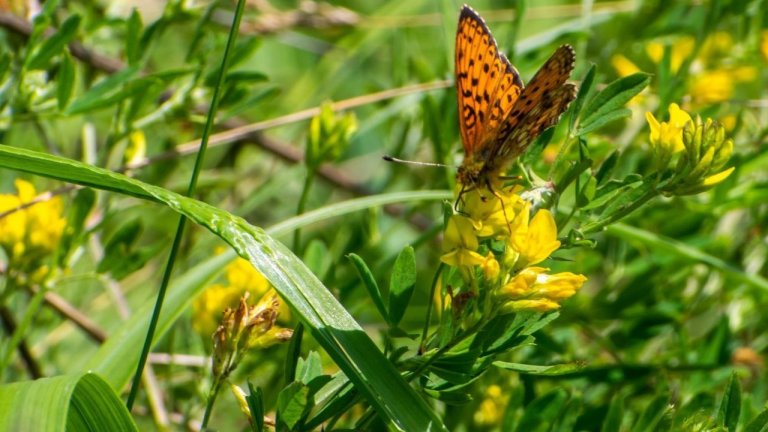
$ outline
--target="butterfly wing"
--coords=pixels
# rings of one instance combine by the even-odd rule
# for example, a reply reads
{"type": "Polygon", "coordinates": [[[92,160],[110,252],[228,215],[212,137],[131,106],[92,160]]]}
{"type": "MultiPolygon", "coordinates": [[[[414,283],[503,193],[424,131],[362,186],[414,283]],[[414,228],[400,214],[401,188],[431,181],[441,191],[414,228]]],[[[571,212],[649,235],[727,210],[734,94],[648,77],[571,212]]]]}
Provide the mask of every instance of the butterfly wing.
{"type": "Polygon", "coordinates": [[[483,146],[494,141],[492,137],[496,135],[504,120],[515,105],[523,89],[523,85],[518,73],[505,56],[499,53],[497,44],[482,18],[473,10],[465,4],[460,13],[456,41],[455,65],[460,131],[466,155],[474,154],[483,146]]]}
{"type": "Polygon", "coordinates": [[[576,95],[575,85],[566,83],[574,67],[575,55],[573,48],[569,45],[560,46],[538,71],[521,93],[514,106],[502,123],[492,148],[490,158],[496,161],[494,168],[501,168],[507,162],[521,154],[542,131],[554,125],[576,95]]]}

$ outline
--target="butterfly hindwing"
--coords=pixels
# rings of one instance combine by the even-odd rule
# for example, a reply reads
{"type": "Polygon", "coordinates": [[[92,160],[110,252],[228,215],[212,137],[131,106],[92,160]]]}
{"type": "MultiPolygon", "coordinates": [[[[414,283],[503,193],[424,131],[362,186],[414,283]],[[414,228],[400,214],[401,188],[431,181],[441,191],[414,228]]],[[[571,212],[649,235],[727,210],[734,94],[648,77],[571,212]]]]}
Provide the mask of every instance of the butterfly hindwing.
{"type": "Polygon", "coordinates": [[[545,129],[555,124],[575,96],[575,88],[570,84],[565,83],[574,67],[575,55],[572,47],[568,45],[563,45],[553,54],[537,72],[522,92],[515,105],[504,120],[496,137],[496,143],[491,153],[491,157],[513,158],[521,154],[534,139],[545,129]]]}

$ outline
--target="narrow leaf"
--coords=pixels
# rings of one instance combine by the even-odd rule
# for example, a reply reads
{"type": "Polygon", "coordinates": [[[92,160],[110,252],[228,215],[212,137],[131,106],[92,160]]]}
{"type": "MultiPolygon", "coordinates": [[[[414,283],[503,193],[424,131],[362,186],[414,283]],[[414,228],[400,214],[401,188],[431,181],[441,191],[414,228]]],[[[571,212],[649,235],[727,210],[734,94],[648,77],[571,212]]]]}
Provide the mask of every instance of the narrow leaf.
{"type": "Polygon", "coordinates": [[[126,59],[129,66],[137,66],[141,59],[141,53],[139,46],[141,40],[143,27],[141,17],[137,9],[133,9],[133,11],[126,22],[125,49],[126,59]]]}
{"type": "Polygon", "coordinates": [[[416,281],[416,260],[414,250],[411,246],[408,246],[401,251],[396,260],[390,282],[389,301],[389,311],[390,325],[397,326],[403,317],[413,293],[416,281]]]}
{"type": "Polygon", "coordinates": [[[730,379],[725,392],[723,396],[718,414],[718,425],[724,427],[730,432],[734,432],[737,428],[741,407],[741,394],[740,383],[735,372],[733,372],[730,379]]]}
{"type": "Polygon", "coordinates": [[[353,253],[351,253],[347,256],[355,267],[363,283],[380,314],[388,323],[389,321],[388,313],[384,304],[383,297],[372,273],[360,256],[353,253]]]}
{"type": "Polygon", "coordinates": [[[580,114],[585,101],[586,101],[593,86],[596,69],[596,65],[592,64],[583,79],[576,98],[571,105],[570,112],[571,110],[571,115],[569,123],[569,130],[573,130],[575,125],[576,120],[580,114]]]}
{"type": "Polygon", "coordinates": [[[599,93],[593,97],[584,109],[581,124],[585,128],[599,118],[608,114],[624,106],[630,99],[638,94],[647,86],[650,81],[650,75],[643,73],[636,73],[631,75],[618,79],[610,83],[599,93]]]}
{"type": "Polygon", "coordinates": [[[58,55],[75,36],[80,22],[80,15],[70,15],[62,24],[58,31],[43,42],[37,49],[32,56],[27,59],[26,66],[29,69],[47,69],[53,56],[58,55]]]}
{"type": "Polygon", "coordinates": [[[69,102],[71,98],[75,84],[76,76],[76,71],[74,63],[69,55],[66,54],[62,56],[58,71],[58,78],[56,82],[57,86],[57,102],[59,110],[64,110],[69,102]]]}

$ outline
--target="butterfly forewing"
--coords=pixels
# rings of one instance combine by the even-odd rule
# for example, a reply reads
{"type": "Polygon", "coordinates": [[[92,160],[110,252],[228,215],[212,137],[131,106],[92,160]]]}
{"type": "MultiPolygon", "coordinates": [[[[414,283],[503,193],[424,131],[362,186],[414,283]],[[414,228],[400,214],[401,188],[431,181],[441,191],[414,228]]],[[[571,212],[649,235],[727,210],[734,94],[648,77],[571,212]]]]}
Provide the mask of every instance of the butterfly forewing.
{"type": "Polygon", "coordinates": [[[493,142],[494,137],[518,99],[522,90],[522,82],[517,72],[507,59],[499,53],[496,42],[482,19],[469,6],[464,6],[460,14],[456,42],[455,66],[456,70],[456,81],[460,119],[460,130],[466,154],[476,153],[481,147],[493,142]]]}

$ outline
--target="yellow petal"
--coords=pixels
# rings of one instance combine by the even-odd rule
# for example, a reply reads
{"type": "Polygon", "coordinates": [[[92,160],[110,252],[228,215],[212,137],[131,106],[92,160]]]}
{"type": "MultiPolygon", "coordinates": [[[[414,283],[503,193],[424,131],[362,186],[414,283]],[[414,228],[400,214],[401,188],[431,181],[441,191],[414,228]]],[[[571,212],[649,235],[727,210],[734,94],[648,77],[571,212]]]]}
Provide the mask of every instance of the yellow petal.
{"type": "Polygon", "coordinates": [[[713,186],[723,181],[734,171],[735,167],[731,167],[719,173],[710,176],[705,179],[701,184],[708,187],[713,186]]]}

